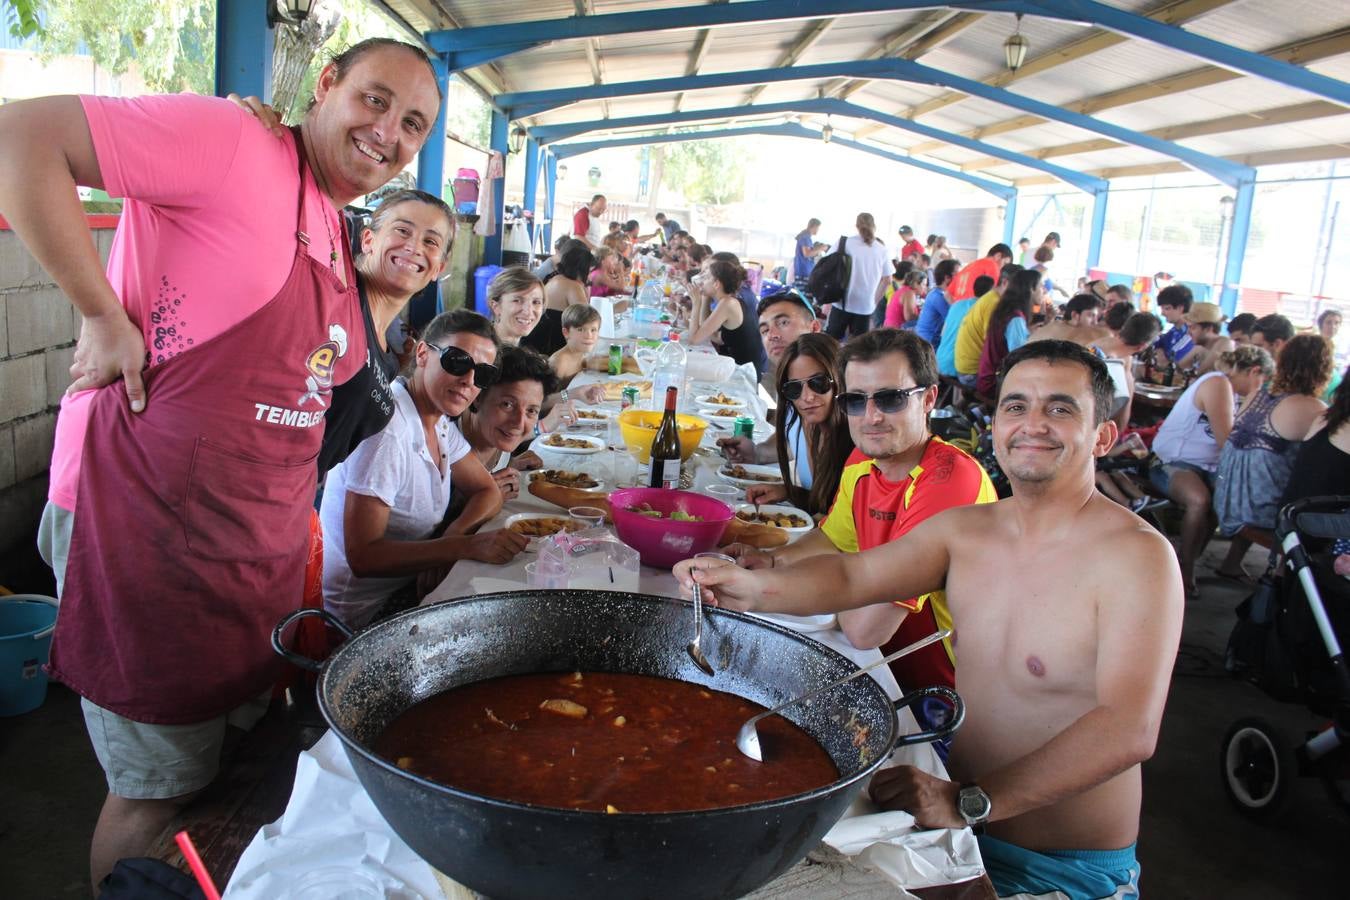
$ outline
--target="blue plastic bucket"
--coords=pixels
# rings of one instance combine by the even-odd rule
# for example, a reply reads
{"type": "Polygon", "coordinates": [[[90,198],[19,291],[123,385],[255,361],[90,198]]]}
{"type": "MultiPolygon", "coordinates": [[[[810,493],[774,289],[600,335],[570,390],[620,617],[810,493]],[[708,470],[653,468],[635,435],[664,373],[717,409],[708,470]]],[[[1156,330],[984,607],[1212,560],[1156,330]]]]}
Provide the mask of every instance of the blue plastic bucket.
{"type": "Polygon", "coordinates": [[[491,317],[487,299],[489,283],[502,271],[502,266],[492,265],[485,265],[477,268],[474,273],[475,289],[475,310],[486,316],[491,317]]]}
{"type": "Polygon", "coordinates": [[[45,700],[49,678],[43,668],[48,662],[52,635],[57,617],[57,600],[37,595],[15,595],[0,598],[0,717],[16,716],[37,709],[45,700]]]}

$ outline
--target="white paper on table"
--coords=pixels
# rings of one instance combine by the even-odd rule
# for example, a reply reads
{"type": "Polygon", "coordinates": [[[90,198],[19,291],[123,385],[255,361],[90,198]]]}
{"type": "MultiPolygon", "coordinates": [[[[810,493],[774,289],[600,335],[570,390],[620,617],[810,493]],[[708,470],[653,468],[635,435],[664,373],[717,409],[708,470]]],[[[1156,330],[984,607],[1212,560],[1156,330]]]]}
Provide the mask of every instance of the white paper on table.
{"type": "MultiPolygon", "coordinates": [[[[823,838],[824,843],[852,859],[854,865],[881,875],[898,887],[902,897],[912,897],[905,889],[951,884],[979,877],[984,871],[975,834],[968,828],[955,829],[917,830],[913,816],[901,811],[881,812],[872,804],[865,787],[854,800],[845,815],[823,838]]],[[[902,748],[877,771],[903,764],[914,765],[936,777],[948,779],[933,753],[906,753],[911,748],[902,748]]]]}
{"type": "Polygon", "coordinates": [[[522,590],[528,586],[526,582],[487,577],[472,577],[469,583],[473,595],[522,590]]]}
{"type": "Polygon", "coordinates": [[[285,812],[276,822],[263,826],[242,854],[223,896],[229,900],[284,900],[290,887],[315,869],[330,867],[359,871],[382,884],[387,898],[394,900],[418,900],[444,897],[431,867],[396,836],[359,783],[338,737],[330,731],[307,751],[299,755],[293,790],[285,812]]]}

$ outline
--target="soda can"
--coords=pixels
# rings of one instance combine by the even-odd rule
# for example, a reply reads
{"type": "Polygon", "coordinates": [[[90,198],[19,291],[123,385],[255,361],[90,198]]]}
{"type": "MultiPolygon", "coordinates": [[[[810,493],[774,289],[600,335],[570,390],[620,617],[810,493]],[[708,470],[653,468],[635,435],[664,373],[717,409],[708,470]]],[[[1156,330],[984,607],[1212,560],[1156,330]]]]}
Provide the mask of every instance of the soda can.
{"type": "Polygon", "coordinates": [[[629,386],[623,389],[621,399],[621,409],[628,409],[636,406],[639,398],[639,388],[629,386]]]}
{"type": "Polygon", "coordinates": [[[737,437],[745,437],[753,440],[754,420],[751,416],[740,415],[734,421],[734,426],[733,435],[737,437]]]}
{"type": "Polygon", "coordinates": [[[621,374],[623,353],[622,345],[618,344],[611,344],[609,348],[608,375],[615,376],[621,374]]]}

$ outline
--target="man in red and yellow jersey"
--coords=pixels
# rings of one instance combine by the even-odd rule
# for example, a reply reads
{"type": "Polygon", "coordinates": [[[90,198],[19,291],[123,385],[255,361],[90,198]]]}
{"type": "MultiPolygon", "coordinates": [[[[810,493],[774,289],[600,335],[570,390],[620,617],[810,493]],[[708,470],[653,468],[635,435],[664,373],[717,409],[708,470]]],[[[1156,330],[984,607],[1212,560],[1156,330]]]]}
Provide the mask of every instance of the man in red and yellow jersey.
{"type": "MultiPolygon", "coordinates": [[[[834,399],[843,406],[857,451],[848,459],[832,509],[820,527],[793,544],[766,553],[734,545],[731,551],[745,568],[783,567],[823,553],[857,553],[901,538],[920,522],[948,508],[998,499],[988,478],[975,459],[931,434],[927,420],[936,402],[938,373],[933,347],[909,330],[879,329],[850,340],[842,350],[839,364],[846,390],[834,399]]],[[[912,597],[897,597],[893,603],[867,606],[839,614],[840,628],[857,648],[897,649],[952,623],[942,591],[912,597]]],[[[955,657],[950,639],[891,663],[893,673],[904,690],[936,684],[954,686],[955,657]]]]}

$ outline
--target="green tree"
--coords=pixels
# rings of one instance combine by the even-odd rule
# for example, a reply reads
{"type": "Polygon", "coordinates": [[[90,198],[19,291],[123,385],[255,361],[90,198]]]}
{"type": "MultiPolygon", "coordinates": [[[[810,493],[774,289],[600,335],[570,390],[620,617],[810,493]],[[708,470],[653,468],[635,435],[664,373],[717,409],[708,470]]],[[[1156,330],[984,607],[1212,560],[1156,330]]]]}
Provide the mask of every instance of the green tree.
{"type": "Polygon", "coordinates": [[[191,91],[210,95],[213,90],[216,0],[118,0],[114,2],[95,3],[88,0],[27,0],[40,11],[43,25],[37,36],[39,52],[45,59],[74,52],[82,42],[99,65],[117,75],[127,72],[133,64],[151,91],[159,92],[191,91]]]}
{"type": "Polygon", "coordinates": [[[743,199],[746,179],[745,157],[733,142],[722,140],[704,140],[673,144],[666,148],[663,176],[664,180],[679,190],[691,202],[721,205],[743,199]]]}
{"type": "Polygon", "coordinates": [[[3,20],[8,26],[9,33],[16,39],[24,39],[38,34],[41,30],[41,26],[37,11],[37,0],[0,0],[0,9],[3,13],[3,20]]]}

